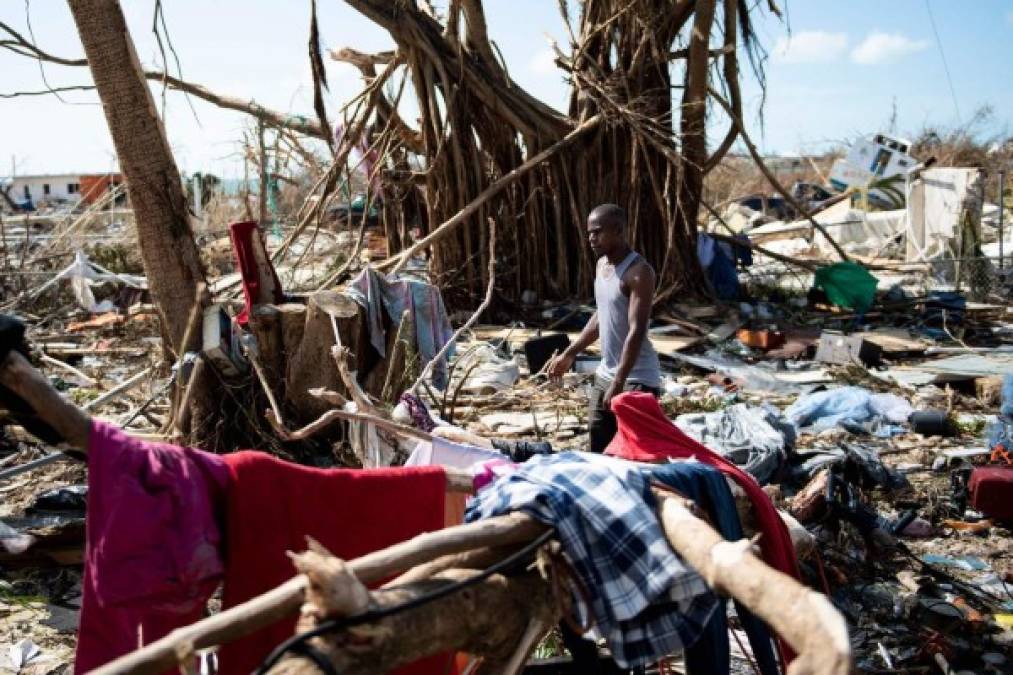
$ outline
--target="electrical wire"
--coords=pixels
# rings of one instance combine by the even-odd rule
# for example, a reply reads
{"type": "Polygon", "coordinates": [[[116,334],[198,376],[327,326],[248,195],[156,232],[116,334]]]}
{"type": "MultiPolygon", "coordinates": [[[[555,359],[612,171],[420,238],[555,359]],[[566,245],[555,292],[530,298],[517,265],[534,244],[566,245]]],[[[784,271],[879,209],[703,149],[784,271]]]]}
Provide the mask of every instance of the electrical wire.
{"type": "Polygon", "coordinates": [[[555,530],[550,529],[521,549],[469,579],[453,583],[394,606],[369,610],[353,616],[325,620],[315,628],[290,638],[276,647],[265,659],[256,671],[254,675],[265,675],[287,652],[296,652],[310,657],[319,664],[318,656],[305,643],[312,638],[372,622],[419,607],[452,594],[481,582],[493,575],[512,567],[546,543],[555,535],[555,530]]]}
{"type": "Polygon", "coordinates": [[[944,70],[951,94],[957,117],[958,125],[962,124],[961,119],[962,119],[959,107],[958,101],[950,72],[934,17],[931,7],[930,0],[925,0],[926,9],[928,14],[931,26],[934,33],[937,45],[943,65],[944,70]]]}

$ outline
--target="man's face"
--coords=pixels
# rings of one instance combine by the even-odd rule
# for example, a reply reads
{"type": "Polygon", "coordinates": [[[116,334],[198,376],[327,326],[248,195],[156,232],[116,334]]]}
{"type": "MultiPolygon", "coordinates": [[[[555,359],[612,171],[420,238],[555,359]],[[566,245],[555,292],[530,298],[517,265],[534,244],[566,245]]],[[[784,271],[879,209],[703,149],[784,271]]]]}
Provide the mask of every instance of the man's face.
{"type": "Polygon", "coordinates": [[[587,226],[588,240],[593,253],[597,257],[605,255],[616,246],[619,238],[617,229],[613,226],[602,223],[594,219],[588,219],[587,226]]]}

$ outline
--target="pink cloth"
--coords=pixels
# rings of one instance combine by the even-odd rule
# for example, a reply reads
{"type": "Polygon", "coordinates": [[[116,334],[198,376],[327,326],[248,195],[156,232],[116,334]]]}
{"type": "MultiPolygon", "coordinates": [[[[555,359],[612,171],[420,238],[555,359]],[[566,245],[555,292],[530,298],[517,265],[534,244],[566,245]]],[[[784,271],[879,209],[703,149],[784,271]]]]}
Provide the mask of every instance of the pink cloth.
{"type": "Polygon", "coordinates": [[[206,602],[224,574],[224,564],[220,553],[222,541],[217,510],[227,491],[230,473],[223,458],[198,450],[139,440],[97,419],[92,422],[88,452],[88,487],[85,568],[75,673],[84,673],[200,618],[206,602]]]}

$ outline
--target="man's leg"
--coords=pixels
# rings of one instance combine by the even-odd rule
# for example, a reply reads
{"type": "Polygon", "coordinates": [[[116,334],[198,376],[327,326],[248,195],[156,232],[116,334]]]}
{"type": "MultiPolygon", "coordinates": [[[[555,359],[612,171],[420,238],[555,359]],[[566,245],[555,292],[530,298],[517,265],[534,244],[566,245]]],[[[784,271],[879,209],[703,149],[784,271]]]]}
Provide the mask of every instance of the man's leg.
{"type": "Polygon", "coordinates": [[[589,436],[588,451],[596,453],[603,453],[615,435],[617,430],[616,420],[612,412],[604,408],[602,400],[609,383],[596,375],[589,389],[588,414],[588,428],[589,436]]]}

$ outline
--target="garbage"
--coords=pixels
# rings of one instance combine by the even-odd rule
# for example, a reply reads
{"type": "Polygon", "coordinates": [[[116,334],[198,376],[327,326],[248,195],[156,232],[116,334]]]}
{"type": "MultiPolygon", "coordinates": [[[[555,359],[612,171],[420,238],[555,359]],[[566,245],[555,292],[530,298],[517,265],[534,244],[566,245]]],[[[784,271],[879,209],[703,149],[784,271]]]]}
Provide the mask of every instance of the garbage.
{"type": "Polygon", "coordinates": [[[860,314],[866,313],[872,306],[878,283],[877,279],[869,273],[867,269],[856,263],[850,262],[843,262],[819,268],[815,273],[813,287],[824,291],[829,302],[839,307],[856,310],[860,314]]]}
{"type": "Polygon", "coordinates": [[[923,410],[913,412],[909,418],[909,422],[912,432],[925,436],[939,436],[948,437],[956,435],[956,429],[948,414],[944,411],[934,410],[923,410]]]}
{"type": "Polygon", "coordinates": [[[56,488],[44,492],[38,495],[27,511],[31,513],[60,512],[77,512],[81,513],[85,512],[88,489],[87,485],[79,485],[56,488]]]}
{"type": "Polygon", "coordinates": [[[843,365],[862,364],[868,367],[873,367],[879,365],[882,359],[882,349],[877,345],[861,336],[847,336],[828,332],[824,332],[818,342],[815,360],[821,362],[843,365]]]}
{"type": "Polygon", "coordinates": [[[794,448],[795,430],[772,406],[755,407],[740,403],[716,412],[680,415],[673,421],[681,430],[711,449],[738,465],[753,476],[761,485],[770,482],[781,469],[788,453],[794,448]]]}
{"type": "Polygon", "coordinates": [[[804,395],[785,410],[785,417],[802,432],[815,433],[838,426],[854,433],[869,433],[881,437],[888,437],[902,432],[913,410],[907,400],[892,394],[875,394],[863,388],[853,386],[827,390],[804,395]]]}
{"type": "Polygon", "coordinates": [[[554,334],[531,339],[525,342],[523,348],[530,374],[535,374],[541,372],[547,362],[555,355],[562,354],[570,345],[570,338],[564,334],[554,334]]]}
{"type": "Polygon", "coordinates": [[[1002,521],[1013,521],[1013,464],[1004,466],[984,466],[973,468],[968,483],[969,501],[971,506],[986,516],[1002,521]]]}

